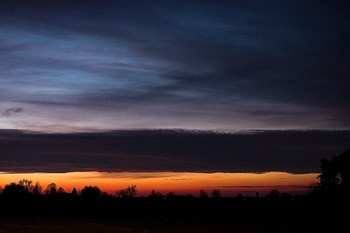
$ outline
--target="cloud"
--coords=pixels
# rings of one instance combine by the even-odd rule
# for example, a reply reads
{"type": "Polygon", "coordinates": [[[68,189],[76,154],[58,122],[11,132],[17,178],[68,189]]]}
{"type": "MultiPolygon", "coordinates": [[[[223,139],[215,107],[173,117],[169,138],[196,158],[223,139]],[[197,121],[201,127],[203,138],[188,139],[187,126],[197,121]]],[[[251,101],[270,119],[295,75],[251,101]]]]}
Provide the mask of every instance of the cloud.
{"type": "MultiPolygon", "coordinates": [[[[149,120],[147,124],[153,126],[167,119],[171,120],[157,127],[171,126],[184,127],[240,129],[240,125],[250,128],[333,128],[348,129],[350,125],[348,117],[350,113],[347,101],[350,97],[347,89],[349,85],[350,49],[347,44],[349,36],[348,4],[343,2],[283,1],[270,0],[266,1],[178,1],[150,2],[146,4],[142,1],[90,1],[86,3],[82,1],[62,1],[58,3],[42,1],[32,4],[22,1],[0,2],[0,58],[0,97],[3,102],[27,104],[43,119],[31,123],[51,121],[50,116],[38,113],[50,112],[54,109],[75,107],[77,111],[70,114],[68,118],[81,113],[85,114],[88,126],[101,127],[94,116],[103,111],[112,117],[105,119],[105,124],[114,125],[113,117],[122,115],[123,119],[135,119],[133,126],[130,122],[123,123],[135,128],[145,115],[149,120]]],[[[56,116],[64,118],[69,115],[64,111],[58,111],[56,116]]],[[[59,124],[73,124],[68,120],[59,124]]]]}
{"type": "Polygon", "coordinates": [[[4,117],[9,117],[18,113],[24,112],[22,111],[25,109],[21,108],[10,108],[8,109],[0,115],[4,117]]]}
{"type": "Polygon", "coordinates": [[[319,173],[319,160],[323,157],[332,157],[349,148],[350,131],[249,131],[241,133],[220,133],[200,131],[182,131],[172,130],[116,131],[99,133],[41,134],[18,131],[4,131],[0,134],[0,171],[7,172],[61,172],[84,171],[116,172],[127,171],[133,172],[162,171],[189,172],[252,172],[257,173],[273,171],[280,171],[294,173],[319,173]]]}

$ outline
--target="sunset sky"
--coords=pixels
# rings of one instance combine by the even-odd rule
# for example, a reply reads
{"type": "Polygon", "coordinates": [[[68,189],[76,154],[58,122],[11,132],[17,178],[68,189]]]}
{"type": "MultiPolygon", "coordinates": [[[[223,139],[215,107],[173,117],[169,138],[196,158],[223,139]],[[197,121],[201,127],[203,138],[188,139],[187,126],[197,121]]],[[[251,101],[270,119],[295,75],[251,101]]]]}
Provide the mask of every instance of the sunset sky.
{"type": "MultiPolygon", "coordinates": [[[[0,172],[10,174],[41,172],[47,173],[86,172],[131,172],[190,172],[194,175],[221,172],[233,174],[237,172],[244,173],[285,172],[289,174],[318,174],[319,158],[335,156],[349,148],[350,122],[349,93],[350,81],[350,22],[348,1],[261,0],[241,1],[129,1],[8,0],[0,3],[0,172]]],[[[5,184],[2,173],[0,177],[0,186],[5,184]]]]}

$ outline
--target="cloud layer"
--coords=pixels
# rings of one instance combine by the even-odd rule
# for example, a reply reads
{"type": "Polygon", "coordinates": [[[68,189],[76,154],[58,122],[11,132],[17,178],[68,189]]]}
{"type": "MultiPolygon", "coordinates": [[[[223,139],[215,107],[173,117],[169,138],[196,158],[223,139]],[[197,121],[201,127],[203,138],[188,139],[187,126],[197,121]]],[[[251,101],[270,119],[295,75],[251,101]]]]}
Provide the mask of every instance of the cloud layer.
{"type": "Polygon", "coordinates": [[[349,90],[350,60],[348,3],[344,1],[243,1],[61,1],[24,1],[17,0],[0,2],[0,110],[26,108],[25,112],[2,120],[0,127],[54,131],[67,131],[127,128],[187,128],[232,130],[257,128],[272,129],[295,128],[349,129],[349,90]]]}
{"type": "Polygon", "coordinates": [[[323,157],[330,157],[335,156],[349,148],[350,131],[249,131],[237,134],[227,134],[198,131],[175,131],[171,130],[141,131],[117,131],[102,133],[68,134],[40,134],[27,132],[2,130],[0,136],[0,172],[59,172],[82,171],[105,171],[109,172],[126,171],[157,171],[200,172],[257,172],[280,171],[295,173],[306,173],[319,172],[319,160],[323,157]]]}
{"type": "Polygon", "coordinates": [[[9,117],[17,113],[19,113],[23,111],[25,109],[21,108],[10,108],[8,109],[1,114],[1,116],[5,117],[9,117]]]}

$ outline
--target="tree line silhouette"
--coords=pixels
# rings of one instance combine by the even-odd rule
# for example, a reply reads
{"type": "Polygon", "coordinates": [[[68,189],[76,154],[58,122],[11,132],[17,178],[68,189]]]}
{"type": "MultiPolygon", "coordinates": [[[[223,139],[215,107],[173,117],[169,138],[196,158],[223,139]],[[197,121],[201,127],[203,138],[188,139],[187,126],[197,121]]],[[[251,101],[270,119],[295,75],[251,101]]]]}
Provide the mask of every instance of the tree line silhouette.
{"type": "MultiPolygon", "coordinates": [[[[98,186],[86,186],[78,192],[74,187],[70,194],[66,192],[63,187],[59,187],[54,183],[49,183],[44,191],[39,182],[33,183],[33,180],[22,179],[17,182],[8,183],[3,189],[0,185],[0,194],[4,197],[16,197],[28,195],[49,195],[53,196],[60,195],[65,195],[69,194],[76,197],[79,196],[90,199],[106,196],[120,198],[135,198],[137,193],[136,185],[131,185],[124,189],[117,190],[113,196],[103,191],[98,186]]],[[[339,197],[350,195],[350,150],[346,150],[341,154],[330,159],[322,158],[320,161],[321,174],[318,176],[319,182],[311,187],[312,189],[311,195],[317,195],[326,197],[335,195],[339,197]]],[[[164,195],[153,190],[148,197],[162,199],[167,197],[176,196],[173,192],[164,195]]],[[[281,195],[278,190],[273,189],[267,196],[269,198],[273,198],[275,199],[280,196],[290,196],[289,194],[284,193],[281,195]]],[[[217,189],[213,189],[211,195],[211,197],[216,199],[221,198],[221,192],[217,189]]],[[[199,190],[199,198],[204,199],[209,197],[209,194],[203,190],[199,190]]],[[[237,198],[243,197],[238,193],[237,198]]],[[[256,197],[261,196],[257,192],[256,197]]]]}
{"type": "Polygon", "coordinates": [[[244,196],[240,194],[234,197],[223,197],[217,188],[210,193],[204,190],[199,190],[198,197],[187,195],[177,195],[172,192],[163,194],[154,190],[147,196],[137,196],[137,187],[134,185],[118,190],[113,194],[108,194],[96,186],[86,186],[80,190],[74,189],[69,192],[53,183],[44,188],[37,182],[25,179],[5,185],[0,194],[0,217],[12,215],[16,218],[20,215],[29,216],[52,216],[77,217],[119,220],[134,221],[134,220],[159,223],[173,221],[175,225],[179,222],[185,223],[189,221],[194,221],[201,224],[230,224],[234,223],[275,224],[292,224],[299,223],[305,225],[312,226],[317,223],[318,232],[344,232],[350,227],[345,214],[334,214],[349,210],[349,191],[350,151],[348,150],[330,159],[321,159],[320,164],[321,172],[318,178],[319,182],[311,187],[310,192],[304,195],[293,195],[286,193],[280,193],[276,188],[263,197],[257,193],[253,196],[244,196]]]}
{"type": "Polygon", "coordinates": [[[319,181],[318,185],[316,186],[316,190],[326,195],[348,195],[350,190],[350,150],[347,150],[338,156],[333,157],[329,160],[325,158],[321,159],[320,163],[321,173],[318,177],[319,181]]]}
{"type": "MultiPolygon", "coordinates": [[[[56,183],[51,183],[47,185],[47,189],[43,190],[39,182],[35,182],[34,186],[32,180],[22,179],[17,182],[13,182],[6,185],[3,189],[0,187],[1,196],[6,197],[20,197],[37,195],[58,196],[67,195],[76,196],[80,196],[84,198],[92,199],[97,198],[104,196],[112,196],[107,193],[102,191],[99,187],[95,186],[86,186],[78,192],[74,186],[71,193],[67,193],[62,187],[57,187],[56,183]]],[[[131,198],[135,197],[137,192],[136,189],[136,185],[132,185],[124,189],[119,190],[115,192],[115,197],[122,198],[131,198]]]]}
{"type": "MultiPolygon", "coordinates": [[[[129,186],[124,189],[117,190],[114,195],[109,194],[103,191],[97,186],[86,186],[78,192],[75,186],[70,193],[66,192],[63,187],[59,187],[54,183],[49,183],[44,191],[42,187],[38,181],[33,186],[33,181],[26,179],[22,179],[17,182],[13,182],[6,185],[4,189],[0,188],[0,193],[2,197],[13,197],[18,198],[27,196],[40,195],[53,196],[51,197],[60,196],[64,196],[70,195],[73,197],[80,197],[88,199],[95,199],[103,197],[111,197],[125,199],[135,198],[137,194],[136,184],[129,186]]],[[[159,192],[152,190],[148,197],[155,199],[164,199],[173,197],[177,196],[174,192],[170,192],[165,195],[159,192]]],[[[211,198],[220,198],[221,194],[220,190],[214,189],[211,194],[211,198]]],[[[203,190],[199,190],[199,198],[209,198],[209,194],[203,190]]],[[[193,196],[189,195],[185,195],[188,197],[193,196]]]]}

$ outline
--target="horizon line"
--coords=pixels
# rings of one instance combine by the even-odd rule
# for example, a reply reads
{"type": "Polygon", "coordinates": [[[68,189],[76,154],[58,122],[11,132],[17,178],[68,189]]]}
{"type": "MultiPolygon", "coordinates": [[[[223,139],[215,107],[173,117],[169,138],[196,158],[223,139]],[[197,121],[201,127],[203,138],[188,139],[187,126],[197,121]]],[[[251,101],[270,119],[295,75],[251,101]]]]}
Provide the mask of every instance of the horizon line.
{"type": "Polygon", "coordinates": [[[221,134],[255,134],[267,132],[350,132],[350,128],[336,128],[332,129],[322,128],[290,128],[272,129],[256,128],[236,130],[207,129],[187,128],[119,128],[107,130],[100,129],[68,131],[53,131],[22,129],[4,128],[0,128],[0,133],[5,132],[12,133],[10,132],[15,132],[29,134],[56,134],[60,135],[65,134],[95,134],[127,132],[164,132],[185,133],[189,133],[194,134],[198,133],[221,134]]]}

